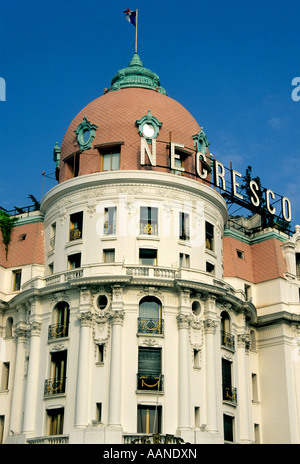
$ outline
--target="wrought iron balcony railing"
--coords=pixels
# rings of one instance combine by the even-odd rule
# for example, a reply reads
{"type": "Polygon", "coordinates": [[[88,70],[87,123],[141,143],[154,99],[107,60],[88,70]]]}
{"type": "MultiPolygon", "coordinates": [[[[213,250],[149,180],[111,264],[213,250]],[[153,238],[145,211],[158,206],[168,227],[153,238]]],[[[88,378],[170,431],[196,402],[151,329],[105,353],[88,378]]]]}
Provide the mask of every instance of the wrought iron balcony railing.
{"type": "Polygon", "coordinates": [[[70,230],[70,241],[72,241],[77,240],[82,238],[82,230],[79,228],[75,228],[70,230]]]}
{"type": "Polygon", "coordinates": [[[235,349],[235,340],[233,335],[228,333],[224,331],[221,331],[221,345],[232,350],[233,352],[235,349]]]}
{"type": "Polygon", "coordinates": [[[138,333],[159,334],[163,334],[163,323],[164,323],[163,319],[145,318],[138,317],[138,333]]]}
{"type": "Polygon", "coordinates": [[[137,390],[146,390],[159,391],[163,391],[164,383],[164,377],[162,374],[158,375],[151,375],[137,374],[137,390]]]}
{"type": "Polygon", "coordinates": [[[151,223],[141,221],[140,224],[140,235],[158,235],[158,230],[157,223],[151,223]]]}
{"type": "Polygon", "coordinates": [[[230,386],[224,386],[223,384],[223,401],[227,401],[233,403],[233,404],[237,404],[237,389],[230,386]]]}
{"type": "Polygon", "coordinates": [[[68,444],[69,442],[69,436],[67,435],[54,435],[52,436],[38,437],[32,438],[28,438],[27,441],[28,444],[44,444],[49,445],[54,444],[52,445],[64,444],[68,444]]]}
{"type": "Polygon", "coordinates": [[[56,324],[54,325],[50,325],[48,329],[48,340],[53,339],[61,338],[69,336],[68,335],[68,324],[56,324]]]}
{"type": "Polygon", "coordinates": [[[45,380],[44,389],[44,395],[46,396],[50,396],[65,393],[66,380],[66,376],[62,378],[47,379],[45,380]]]}

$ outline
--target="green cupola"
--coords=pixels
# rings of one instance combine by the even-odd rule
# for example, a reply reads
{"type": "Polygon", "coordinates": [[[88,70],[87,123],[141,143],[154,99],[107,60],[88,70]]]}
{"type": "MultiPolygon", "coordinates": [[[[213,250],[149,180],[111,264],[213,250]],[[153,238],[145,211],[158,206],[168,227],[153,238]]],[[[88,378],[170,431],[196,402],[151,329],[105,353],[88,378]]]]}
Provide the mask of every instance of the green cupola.
{"type": "Polygon", "coordinates": [[[105,93],[118,90],[125,88],[136,87],[148,89],[156,91],[163,94],[163,95],[167,95],[165,89],[160,86],[160,81],[159,76],[150,70],[144,67],[139,55],[135,53],[127,68],[122,69],[118,71],[111,81],[111,86],[105,93]]]}

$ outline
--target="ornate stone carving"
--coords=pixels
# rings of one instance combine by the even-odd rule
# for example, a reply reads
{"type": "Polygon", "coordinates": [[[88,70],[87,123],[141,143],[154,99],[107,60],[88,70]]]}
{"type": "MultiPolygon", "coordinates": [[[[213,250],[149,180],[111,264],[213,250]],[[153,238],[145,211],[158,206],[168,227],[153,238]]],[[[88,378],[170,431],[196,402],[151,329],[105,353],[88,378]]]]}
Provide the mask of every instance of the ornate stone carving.
{"type": "Polygon", "coordinates": [[[125,312],[123,311],[116,310],[112,310],[107,312],[108,314],[108,320],[114,325],[123,325],[125,314],[125,312]]]}
{"type": "Polygon", "coordinates": [[[91,312],[89,311],[85,311],[87,312],[84,312],[77,314],[77,317],[80,322],[81,327],[91,327],[93,320],[93,316],[91,312]]]}
{"type": "Polygon", "coordinates": [[[40,336],[41,332],[41,323],[39,323],[35,321],[34,321],[29,324],[28,336],[40,336]]]}
{"type": "Polygon", "coordinates": [[[216,333],[216,329],[218,325],[218,324],[215,320],[209,319],[207,319],[203,321],[204,328],[205,332],[205,334],[214,334],[216,333]]]}
{"type": "Polygon", "coordinates": [[[238,334],[237,337],[237,341],[238,347],[243,348],[248,352],[250,349],[250,338],[249,334],[245,333],[243,334],[238,334]]]}
{"type": "Polygon", "coordinates": [[[179,329],[189,329],[192,318],[190,315],[183,314],[179,314],[177,317],[178,330],[179,329]]]}

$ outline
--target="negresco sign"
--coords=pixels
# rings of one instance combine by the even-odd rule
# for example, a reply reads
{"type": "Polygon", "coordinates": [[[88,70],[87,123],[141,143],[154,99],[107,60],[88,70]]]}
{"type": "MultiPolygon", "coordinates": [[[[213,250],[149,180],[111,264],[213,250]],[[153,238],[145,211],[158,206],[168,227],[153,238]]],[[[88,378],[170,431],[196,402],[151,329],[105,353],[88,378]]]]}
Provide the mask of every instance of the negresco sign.
{"type": "MultiPolygon", "coordinates": [[[[254,210],[267,213],[275,217],[280,218],[289,223],[292,217],[291,212],[291,204],[289,199],[276,194],[270,189],[265,189],[261,192],[260,185],[254,180],[250,180],[249,185],[250,199],[251,205],[245,200],[243,195],[239,191],[243,175],[230,167],[230,169],[226,168],[222,163],[212,158],[212,168],[210,165],[211,160],[208,161],[205,153],[195,150],[195,173],[188,173],[198,177],[212,184],[224,192],[230,194],[231,200],[249,209],[249,205],[254,210]],[[264,194],[265,207],[263,209],[262,200],[262,193],[264,194]],[[213,171],[213,181],[209,180],[209,174],[213,171]],[[230,176],[229,181],[226,175],[226,171],[230,171],[230,176]]],[[[152,148],[145,137],[141,137],[141,150],[140,165],[146,165],[157,166],[156,162],[157,148],[156,138],[152,138],[152,148]]],[[[168,142],[170,150],[170,161],[169,166],[158,166],[175,170],[185,172],[185,168],[175,161],[180,159],[180,155],[177,151],[184,150],[184,145],[180,143],[168,142]]]]}

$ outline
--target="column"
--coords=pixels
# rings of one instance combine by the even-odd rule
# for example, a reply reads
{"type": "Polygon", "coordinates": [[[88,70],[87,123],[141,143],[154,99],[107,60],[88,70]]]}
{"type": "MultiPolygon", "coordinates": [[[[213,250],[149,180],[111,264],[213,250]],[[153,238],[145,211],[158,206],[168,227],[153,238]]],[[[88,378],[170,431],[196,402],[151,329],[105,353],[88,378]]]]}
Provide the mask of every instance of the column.
{"type": "Polygon", "coordinates": [[[108,425],[120,427],[121,425],[121,396],[122,374],[122,328],[124,320],[124,311],[116,310],[112,310],[109,315],[109,319],[111,323],[111,349],[110,372],[109,397],[109,408],[108,425]]]}
{"type": "Polygon", "coordinates": [[[35,426],[37,393],[37,389],[39,369],[40,338],[41,328],[41,324],[35,321],[30,323],[29,335],[30,337],[30,347],[28,368],[25,398],[25,408],[24,415],[23,432],[29,435],[34,436],[35,430],[35,426]]]}
{"type": "Polygon", "coordinates": [[[181,314],[177,316],[178,330],[178,429],[191,429],[190,406],[190,361],[189,338],[190,315],[181,314]]]}
{"type": "Polygon", "coordinates": [[[89,391],[89,376],[90,354],[90,345],[92,321],[92,313],[89,311],[76,315],[80,322],[80,339],[78,361],[77,383],[76,398],[76,406],[75,427],[86,427],[88,424],[89,391]]]}
{"type": "Polygon", "coordinates": [[[26,351],[27,335],[27,331],[25,327],[19,326],[15,332],[15,337],[17,341],[17,346],[16,359],[14,379],[12,395],[12,401],[10,421],[10,430],[16,435],[21,432],[22,408],[23,387],[24,371],[26,351]]]}
{"type": "Polygon", "coordinates": [[[249,360],[250,338],[248,334],[239,334],[237,337],[238,370],[238,381],[239,379],[237,396],[240,414],[240,443],[252,443],[251,437],[252,433],[251,425],[252,425],[250,409],[251,407],[250,381],[249,364],[249,360]]]}
{"type": "Polygon", "coordinates": [[[204,324],[206,347],[206,394],[207,406],[206,408],[207,424],[206,430],[209,432],[218,432],[217,411],[217,392],[216,369],[215,337],[217,322],[211,319],[204,320],[204,324]]]}

